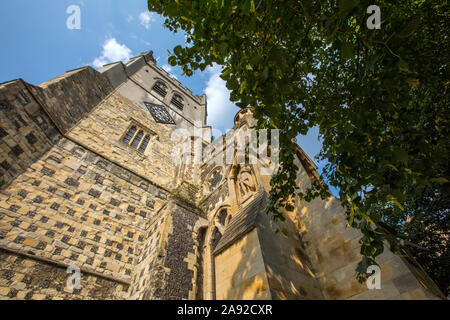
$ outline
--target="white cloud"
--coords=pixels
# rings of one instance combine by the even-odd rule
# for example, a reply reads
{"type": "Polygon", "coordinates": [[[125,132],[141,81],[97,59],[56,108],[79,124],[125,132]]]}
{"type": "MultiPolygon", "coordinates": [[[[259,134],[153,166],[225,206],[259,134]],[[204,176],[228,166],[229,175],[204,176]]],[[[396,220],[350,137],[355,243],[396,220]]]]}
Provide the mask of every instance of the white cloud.
{"type": "Polygon", "coordinates": [[[225,130],[233,128],[234,122],[234,116],[240,109],[229,100],[230,92],[226,87],[226,82],[220,78],[221,70],[221,66],[215,65],[207,69],[207,71],[210,75],[205,92],[207,99],[208,124],[212,126],[213,128],[221,130],[224,135],[225,130]]]}
{"type": "Polygon", "coordinates": [[[172,67],[170,65],[166,64],[163,64],[161,68],[167,72],[168,72],[168,73],[172,71],[172,67]]]}
{"type": "Polygon", "coordinates": [[[107,39],[103,45],[102,55],[94,60],[92,64],[95,68],[99,68],[106,64],[119,61],[127,62],[132,56],[132,51],[126,45],[118,43],[115,38],[107,39]]]}
{"type": "Polygon", "coordinates": [[[173,70],[173,69],[170,65],[166,64],[163,64],[161,68],[167,72],[172,77],[176,79],[178,79],[176,75],[172,72],[173,70]]]}
{"type": "Polygon", "coordinates": [[[149,29],[151,24],[151,23],[156,21],[155,14],[147,11],[140,13],[139,18],[141,26],[142,25],[147,29],[149,29]]]}
{"type": "Polygon", "coordinates": [[[135,18],[131,15],[128,15],[127,20],[128,23],[131,23],[134,19],[135,18]]]}

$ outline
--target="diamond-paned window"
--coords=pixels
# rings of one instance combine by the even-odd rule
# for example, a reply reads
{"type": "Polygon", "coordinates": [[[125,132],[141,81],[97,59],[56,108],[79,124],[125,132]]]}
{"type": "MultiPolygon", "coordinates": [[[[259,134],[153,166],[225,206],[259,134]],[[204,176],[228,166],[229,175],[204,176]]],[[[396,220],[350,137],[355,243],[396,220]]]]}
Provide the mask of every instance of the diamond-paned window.
{"type": "Polygon", "coordinates": [[[159,105],[147,102],[144,102],[144,103],[156,122],[160,123],[169,124],[175,125],[175,122],[171,116],[163,105],[159,105]]]}

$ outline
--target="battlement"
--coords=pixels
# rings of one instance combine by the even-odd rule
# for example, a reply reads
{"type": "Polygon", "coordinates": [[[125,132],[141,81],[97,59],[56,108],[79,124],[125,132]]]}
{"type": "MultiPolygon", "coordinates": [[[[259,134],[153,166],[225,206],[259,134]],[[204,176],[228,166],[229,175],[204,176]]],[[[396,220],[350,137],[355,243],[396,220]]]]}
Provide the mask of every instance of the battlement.
{"type": "Polygon", "coordinates": [[[112,85],[116,88],[126,81],[128,77],[130,77],[143,68],[149,66],[156,70],[167,80],[171,82],[176,87],[181,90],[185,94],[196,101],[199,104],[206,104],[206,95],[198,96],[200,95],[194,95],[190,89],[182,85],[180,81],[172,77],[167,71],[162,68],[157,66],[157,63],[153,56],[153,51],[147,51],[149,52],[142,53],[130,59],[128,62],[124,63],[120,61],[105,65],[97,71],[106,75],[110,80],[112,85]]]}

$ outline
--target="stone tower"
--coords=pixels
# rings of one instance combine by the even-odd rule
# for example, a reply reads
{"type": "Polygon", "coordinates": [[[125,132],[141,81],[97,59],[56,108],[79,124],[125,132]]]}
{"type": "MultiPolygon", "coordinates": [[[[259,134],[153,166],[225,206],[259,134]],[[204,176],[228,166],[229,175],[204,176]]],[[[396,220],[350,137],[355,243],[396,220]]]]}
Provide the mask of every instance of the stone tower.
{"type": "MultiPolygon", "coordinates": [[[[212,141],[210,127],[206,125],[207,105],[205,96],[195,96],[156,64],[151,51],[135,57],[125,64],[119,62],[107,65],[97,71],[89,67],[77,69],[35,87],[20,79],[0,84],[0,299],[345,299],[372,298],[414,299],[437,298],[440,294],[435,285],[414,261],[398,257],[386,250],[381,257],[381,290],[370,290],[355,281],[354,270],[359,258],[359,233],[346,226],[344,211],[336,197],[306,203],[296,199],[296,207],[279,226],[286,235],[273,232],[264,210],[270,185],[270,175],[262,173],[267,163],[259,159],[255,162],[240,161],[236,152],[227,155],[231,161],[224,161],[222,150],[235,143],[234,133],[212,141]],[[76,273],[66,273],[79,269],[81,286],[71,287],[68,282],[76,273]],[[196,162],[199,148],[203,156],[196,162]]],[[[298,175],[298,185],[304,189],[317,177],[316,166],[299,147],[295,158],[301,169],[298,175]]],[[[235,116],[235,129],[249,130],[254,124],[250,109],[243,109],[235,116]]]]}

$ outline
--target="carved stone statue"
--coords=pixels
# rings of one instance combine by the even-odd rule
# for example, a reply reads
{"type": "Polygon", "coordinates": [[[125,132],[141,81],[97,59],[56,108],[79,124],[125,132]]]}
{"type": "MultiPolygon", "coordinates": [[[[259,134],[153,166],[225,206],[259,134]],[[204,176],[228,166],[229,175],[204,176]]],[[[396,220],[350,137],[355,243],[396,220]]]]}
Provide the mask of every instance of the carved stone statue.
{"type": "Polygon", "coordinates": [[[239,178],[239,182],[240,188],[242,195],[243,196],[249,193],[250,192],[256,191],[256,188],[253,182],[253,180],[251,175],[248,171],[244,171],[240,173],[239,178]]]}

